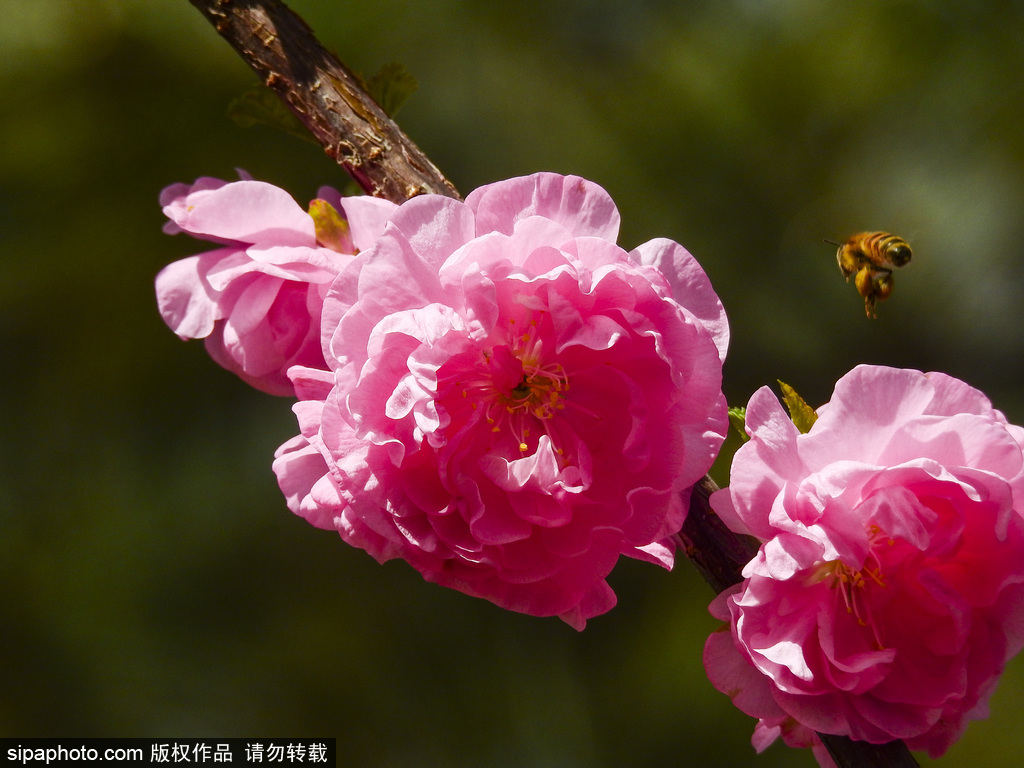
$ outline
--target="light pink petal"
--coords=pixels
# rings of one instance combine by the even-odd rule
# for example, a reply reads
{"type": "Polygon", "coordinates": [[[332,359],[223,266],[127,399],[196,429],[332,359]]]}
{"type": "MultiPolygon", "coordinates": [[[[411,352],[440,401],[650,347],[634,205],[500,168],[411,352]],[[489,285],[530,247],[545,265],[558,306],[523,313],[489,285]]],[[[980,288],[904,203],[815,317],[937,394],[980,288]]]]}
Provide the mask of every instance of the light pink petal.
{"type": "MultiPolygon", "coordinates": [[[[513,266],[520,267],[525,266],[536,250],[543,249],[558,254],[562,248],[573,242],[573,234],[562,224],[540,216],[533,216],[516,221],[511,237],[503,240],[507,245],[506,256],[513,266]]],[[[527,276],[533,276],[544,274],[550,271],[549,267],[527,269],[527,276]]],[[[567,259],[563,256],[555,261],[555,266],[562,267],[567,259]]]]}
{"type": "MultiPolygon", "coordinates": [[[[362,355],[369,336],[377,322],[391,313],[424,307],[433,303],[444,303],[444,292],[440,286],[436,269],[425,263],[393,220],[388,226],[374,248],[367,252],[358,264],[358,271],[344,270],[332,285],[324,307],[334,304],[353,291],[351,281],[355,280],[359,298],[357,302],[345,311],[330,341],[328,358],[346,359],[354,355],[362,355]]],[[[324,322],[324,334],[332,333],[329,323],[337,311],[329,311],[324,322]]]]}
{"type": "Polygon", "coordinates": [[[656,268],[667,280],[671,288],[672,298],[700,320],[713,336],[721,358],[724,362],[729,342],[729,329],[724,307],[713,290],[705,272],[698,262],[685,248],[668,239],[654,239],[639,246],[629,254],[641,264],[656,268]]]}
{"type": "Polygon", "coordinates": [[[282,287],[282,281],[257,277],[249,282],[237,300],[232,310],[228,324],[232,331],[240,337],[253,331],[262,324],[282,287]]]}
{"type": "Polygon", "coordinates": [[[216,299],[217,293],[205,279],[201,266],[201,256],[193,256],[172,263],[163,269],[156,278],[156,289],[158,308],[165,322],[180,338],[187,339],[204,338],[212,332],[214,324],[221,316],[216,299]]]}
{"type": "Polygon", "coordinates": [[[821,543],[800,536],[789,534],[780,534],[767,542],[762,547],[763,559],[761,572],[774,579],[783,580],[791,579],[799,572],[806,569],[817,561],[823,560],[825,553],[821,543]]]}
{"type": "Polygon", "coordinates": [[[617,238],[620,219],[616,206],[605,190],[598,185],[576,176],[563,176],[552,173],[540,173],[501,182],[476,189],[466,199],[466,204],[476,213],[476,234],[494,231],[511,234],[516,221],[531,216],[539,216],[550,219],[567,227],[575,237],[594,236],[614,242],[617,238]]]}
{"type": "Polygon", "coordinates": [[[751,742],[757,753],[759,754],[776,741],[781,732],[780,725],[773,721],[771,725],[763,719],[758,721],[755,727],[751,742]]]}
{"type": "Polygon", "coordinates": [[[769,513],[785,482],[799,479],[807,470],[797,448],[798,431],[769,387],[762,387],[751,398],[746,411],[746,430],[752,439],[740,447],[734,458],[729,488],[733,511],[743,522],[746,529],[762,540],[771,539],[773,531],[769,524],[769,513]]]}
{"type": "Polygon", "coordinates": [[[213,190],[224,186],[230,182],[211,177],[200,177],[193,184],[177,183],[165,187],[161,192],[159,198],[159,203],[162,207],[183,201],[189,194],[209,190],[213,190]]]}
{"type": "Polygon", "coordinates": [[[377,238],[381,235],[388,220],[399,207],[390,201],[369,196],[351,196],[341,198],[339,211],[343,210],[348,222],[354,245],[360,251],[367,250],[375,244],[377,238]]]}
{"type": "Polygon", "coordinates": [[[187,216],[190,195],[194,195],[198,198],[201,193],[218,189],[229,183],[224,181],[210,177],[201,177],[192,185],[180,183],[171,185],[163,189],[159,197],[159,203],[169,220],[164,226],[163,231],[167,234],[177,234],[183,231],[179,225],[187,216]]]}
{"type": "Polygon", "coordinates": [[[753,534],[742,517],[737,513],[732,501],[732,491],[727,486],[711,494],[710,501],[710,506],[715,513],[730,530],[743,535],[753,536],[753,534]]]}
{"type": "MultiPolygon", "coordinates": [[[[540,438],[538,446],[532,454],[510,461],[497,456],[486,456],[481,459],[480,466],[485,476],[501,488],[514,493],[526,490],[547,494],[556,490],[574,493],[579,491],[579,471],[574,467],[560,468],[557,456],[552,449],[550,438],[545,435],[540,438]]],[[[547,516],[542,524],[558,525],[568,522],[568,509],[559,511],[559,516],[555,518],[547,516]]]]}
{"type": "Polygon", "coordinates": [[[334,278],[351,259],[351,257],[326,248],[301,246],[288,246],[263,244],[251,246],[245,250],[247,255],[252,261],[254,269],[269,275],[274,275],[287,279],[302,280],[308,282],[331,282],[334,278]]]}
{"type": "Polygon", "coordinates": [[[210,235],[225,239],[249,243],[274,242],[280,245],[315,245],[315,231],[312,219],[284,190],[267,183],[255,181],[240,181],[225,185],[217,189],[189,196],[184,212],[174,220],[181,229],[195,235],[210,235]]]}
{"type": "Polygon", "coordinates": [[[879,457],[879,462],[892,465],[922,457],[932,458],[946,466],[953,467],[962,466],[981,467],[1002,477],[1012,478],[1022,471],[1022,449],[1002,424],[985,417],[972,414],[961,413],[944,416],[924,416],[910,421],[897,430],[879,457]]]}
{"type": "Polygon", "coordinates": [[[446,259],[474,236],[473,212],[463,203],[440,195],[423,195],[412,199],[401,206],[391,217],[383,235],[392,229],[401,234],[401,247],[407,254],[414,254],[418,272],[430,270],[436,282],[438,272],[446,259]]]}
{"type": "Polygon", "coordinates": [[[324,401],[329,393],[334,381],[333,375],[328,371],[296,365],[288,368],[288,376],[294,382],[296,397],[302,400],[317,400],[324,401]]]}
{"type": "MultiPolygon", "coordinates": [[[[225,294],[234,282],[241,280],[254,273],[252,260],[243,249],[227,249],[201,254],[205,264],[204,275],[211,288],[219,294],[225,294]],[[212,259],[213,254],[219,254],[219,258],[212,259]]],[[[230,312],[232,298],[223,298],[221,302],[226,314],[230,312]]]]}
{"type": "Polygon", "coordinates": [[[282,444],[275,453],[275,459],[272,467],[289,509],[296,514],[301,516],[317,527],[331,530],[335,529],[334,519],[337,515],[337,510],[319,503],[313,498],[312,488],[320,482],[330,482],[326,477],[328,470],[327,465],[322,455],[301,436],[297,436],[282,444]]]}
{"type": "Polygon", "coordinates": [[[662,541],[640,547],[634,547],[622,550],[622,554],[640,560],[661,566],[670,571],[674,566],[675,559],[674,544],[673,539],[666,539],[662,541]]]}
{"type": "Polygon", "coordinates": [[[786,714],[779,708],[771,694],[770,681],[755,669],[738,651],[727,626],[712,633],[704,645],[703,660],[706,673],[714,686],[730,697],[740,710],[754,717],[782,717],[786,714]]]}

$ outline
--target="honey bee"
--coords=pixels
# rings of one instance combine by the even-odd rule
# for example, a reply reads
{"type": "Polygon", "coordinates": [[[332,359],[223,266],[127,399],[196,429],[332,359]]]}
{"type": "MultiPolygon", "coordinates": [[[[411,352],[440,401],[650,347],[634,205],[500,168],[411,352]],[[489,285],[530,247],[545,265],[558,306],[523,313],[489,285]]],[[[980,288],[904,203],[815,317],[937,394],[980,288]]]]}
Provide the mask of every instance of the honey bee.
{"type": "Polygon", "coordinates": [[[859,294],[864,298],[866,315],[870,318],[875,318],[875,301],[887,299],[892,294],[894,280],[893,269],[903,266],[911,260],[912,252],[908,243],[898,236],[883,232],[865,232],[851,236],[844,245],[827,240],[831,244],[838,246],[837,259],[840,270],[847,280],[852,276],[859,294]]]}

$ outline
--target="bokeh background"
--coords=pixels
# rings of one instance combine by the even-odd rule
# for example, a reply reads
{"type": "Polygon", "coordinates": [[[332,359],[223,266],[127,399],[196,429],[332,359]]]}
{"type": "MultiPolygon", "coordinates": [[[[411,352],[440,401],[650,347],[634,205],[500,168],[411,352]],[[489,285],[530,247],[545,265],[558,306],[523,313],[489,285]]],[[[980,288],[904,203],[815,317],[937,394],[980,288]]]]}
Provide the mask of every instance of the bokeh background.
{"type": "MultiPolygon", "coordinates": [[[[236,167],[288,189],[304,204],[324,182],[343,186],[346,177],[318,148],[265,128],[240,128],[226,118],[226,106],[257,80],[186,0],[0,0],[0,736],[336,736],[341,765],[398,767],[813,766],[811,755],[777,746],[758,758],[748,743],[753,724],[705,681],[700,663],[710,592],[684,560],[673,573],[626,561],[610,577],[621,603],[579,634],[557,620],[516,615],[427,583],[401,562],[383,566],[287,512],[269,467],[273,450],[296,431],[288,401],[256,393],[209,361],[200,342],[182,343],[164,327],[155,309],[152,278],[165,263],[203,249],[183,236],[165,237],[157,198],[162,186],[206,175],[234,179],[236,167]]],[[[581,174],[607,187],[620,206],[626,248],[658,235],[677,239],[700,258],[730,313],[734,337],[724,385],[731,404],[742,404],[756,388],[783,378],[815,405],[828,399],[834,380],[860,361],[945,370],[984,390],[1014,423],[1024,423],[1024,4],[1007,0],[869,0],[852,4],[799,0],[656,0],[504,3],[295,0],[290,4],[352,68],[368,74],[394,59],[406,64],[421,86],[399,115],[402,126],[464,193],[492,180],[543,170],[581,174]],[[874,322],[838,272],[830,240],[864,229],[894,230],[912,242],[916,254],[874,322]]],[[[1024,750],[1024,660],[1016,660],[994,696],[992,719],[976,724],[938,765],[980,767],[1017,765],[1024,750]]]]}

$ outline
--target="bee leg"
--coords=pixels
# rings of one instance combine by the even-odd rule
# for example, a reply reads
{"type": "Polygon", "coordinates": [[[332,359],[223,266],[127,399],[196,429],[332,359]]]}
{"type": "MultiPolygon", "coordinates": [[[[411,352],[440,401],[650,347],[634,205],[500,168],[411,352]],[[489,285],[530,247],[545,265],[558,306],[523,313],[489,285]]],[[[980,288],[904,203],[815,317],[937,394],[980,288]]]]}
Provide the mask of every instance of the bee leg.
{"type": "Polygon", "coordinates": [[[865,300],[865,307],[866,315],[870,318],[875,318],[875,305],[877,300],[886,300],[892,292],[893,284],[893,278],[891,270],[866,264],[857,273],[855,282],[858,292],[865,300]]]}
{"type": "Polygon", "coordinates": [[[866,316],[870,319],[877,319],[877,315],[874,310],[875,300],[875,295],[870,295],[865,298],[865,308],[866,316]]]}

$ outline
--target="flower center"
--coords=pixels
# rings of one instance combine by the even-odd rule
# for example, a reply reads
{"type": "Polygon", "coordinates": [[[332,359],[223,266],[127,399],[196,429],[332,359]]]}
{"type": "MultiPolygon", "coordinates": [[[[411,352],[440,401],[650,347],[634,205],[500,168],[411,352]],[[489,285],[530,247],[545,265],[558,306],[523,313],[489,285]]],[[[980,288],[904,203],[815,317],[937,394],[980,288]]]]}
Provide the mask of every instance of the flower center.
{"type": "Polygon", "coordinates": [[[568,379],[560,363],[523,365],[524,372],[522,380],[515,386],[507,396],[499,395],[499,399],[505,399],[505,409],[510,413],[527,412],[538,419],[546,420],[553,418],[557,411],[564,408],[563,393],[568,390],[568,379]]]}
{"type": "Polygon", "coordinates": [[[815,581],[831,579],[830,588],[836,590],[837,601],[841,599],[848,614],[852,615],[861,627],[870,627],[876,650],[884,650],[885,646],[878,625],[874,619],[871,606],[871,591],[877,588],[885,588],[886,584],[880,561],[873,550],[882,539],[890,546],[894,543],[876,526],[872,525],[869,531],[869,553],[861,569],[852,569],[840,560],[824,562],[817,568],[815,581]]]}
{"type": "Polygon", "coordinates": [[[483,359],[477,370],[479,375],[456,383],[462,390],[462,397],[471,400],[472,409],[484,408],[484,419],[494,433],[510,432],[521,454],[526,454],[542,434],[547,434],[558,457],[565,457],[557,436],[553,432],[551,422],[566,405],[566,394],[569,389],[569,377],[562,364],[548,359],[539,328],[544,313],[536,313],[540,316],[530,320],[523,330],[514,318],[509,320],[506,344],[499,344],[483,352],[483,359]]]}

